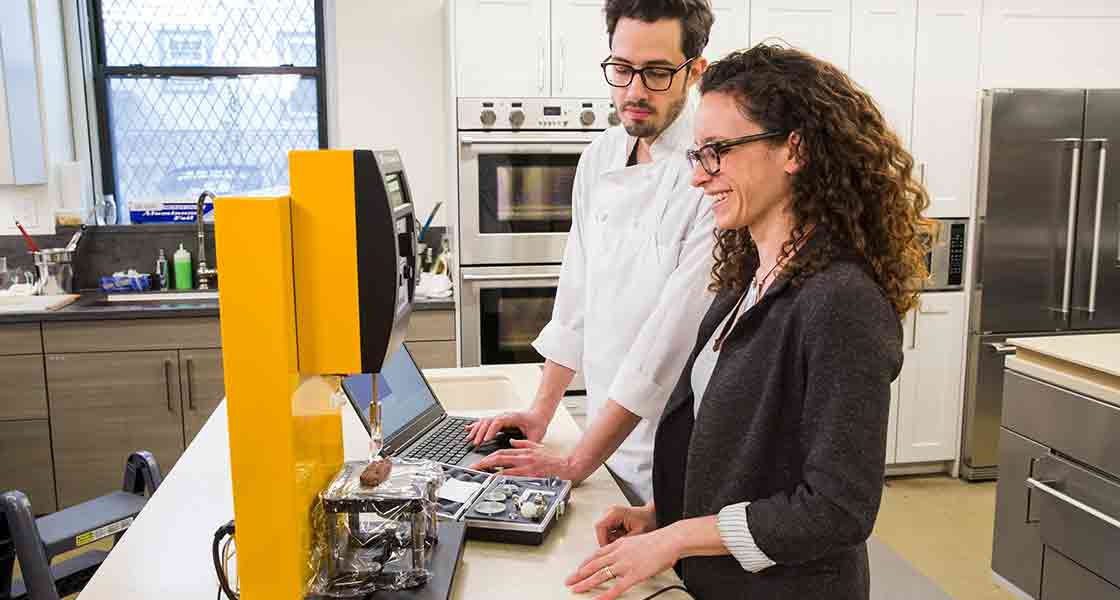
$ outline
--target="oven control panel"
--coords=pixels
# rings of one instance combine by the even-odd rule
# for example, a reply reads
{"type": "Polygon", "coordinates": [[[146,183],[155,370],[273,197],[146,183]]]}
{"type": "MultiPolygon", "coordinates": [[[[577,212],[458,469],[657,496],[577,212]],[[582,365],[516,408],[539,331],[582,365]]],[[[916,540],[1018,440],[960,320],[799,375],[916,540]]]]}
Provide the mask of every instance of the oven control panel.
{"type": "Polygon", "coordinates": [[[601,130],[619,124],[619,118],[610,99],[599,98],[577,99],[568,98],[560,99],[536,98],[459,98],[457,107],[458,127],[459,131],[484,130],[504,131],[525,130],[601,130]]]}

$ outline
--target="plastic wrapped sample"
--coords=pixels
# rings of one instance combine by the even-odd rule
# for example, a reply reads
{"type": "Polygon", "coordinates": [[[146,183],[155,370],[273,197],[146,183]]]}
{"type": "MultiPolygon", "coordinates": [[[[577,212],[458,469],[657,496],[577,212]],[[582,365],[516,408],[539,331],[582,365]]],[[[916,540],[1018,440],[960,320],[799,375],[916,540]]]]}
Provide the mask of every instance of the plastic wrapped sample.
{"type": "Polygon", "coordinates": [[[338,599],[363,598],[377,591],[415,588],[427,582],[433,574],[427,570],[427,556],[437,538],[437,493],[445,480],[444,470],[435,462],[394,457],[388,479],[376,487],[363,485],[359,478],[369,463],[364,461],[347,462],[320,496],[313,518],[315,541],[310,564],[313,577],[309,584],[307,599],[338,599]]]}

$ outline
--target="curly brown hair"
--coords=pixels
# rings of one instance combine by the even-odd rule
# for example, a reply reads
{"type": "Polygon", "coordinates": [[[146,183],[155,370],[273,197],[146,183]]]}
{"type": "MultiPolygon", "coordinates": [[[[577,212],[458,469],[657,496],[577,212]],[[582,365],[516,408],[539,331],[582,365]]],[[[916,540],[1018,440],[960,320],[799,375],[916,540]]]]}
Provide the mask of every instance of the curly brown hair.
{"type": "MultiPolygon", "coordinates": [[[[875,281],[900,317],[917,303],[918,282],[928,276],[924,259],[928,244],[926,234],[930,222],[920,216],[930,203],[926,190],[912,176],[915,161],[889,126],[871,97],[835,66],[796,49],[765,43],[734,53],[708,66],[700,85],[700,94],[726,93],[735,98],[741,114],[765,129],[796,133],[799,140],[793,148],[802,165],[791,178],[794,236],[783,248],[783,255],[792,252],[794,241],[812,229],[812,235],[824,234],[828,243],[808,245],[794,254],[784,268],[795,286],[827,266],[839,252],[854,252],[865,260],[875,281]]],[[[745,265],[757,252],[748,230],[717,231],[712,288],[744,289],[749,277],[745,265]]],[[[777,138],[771,145],[785,144],[788,138],[777,138]]]]}

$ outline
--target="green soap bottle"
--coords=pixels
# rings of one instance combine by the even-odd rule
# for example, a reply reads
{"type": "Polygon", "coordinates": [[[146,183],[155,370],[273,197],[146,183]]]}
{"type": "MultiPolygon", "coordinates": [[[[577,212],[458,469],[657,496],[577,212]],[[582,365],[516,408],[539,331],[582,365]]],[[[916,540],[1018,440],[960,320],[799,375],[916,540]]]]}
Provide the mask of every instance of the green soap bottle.
{"type": "Polygon", "coordinates": [[[184,248],[183,244],[181,244],[173,256],[174,274],[174,289],[185,290],[193,289],[191,266],[192,262],[190,252],[184,248]]]}

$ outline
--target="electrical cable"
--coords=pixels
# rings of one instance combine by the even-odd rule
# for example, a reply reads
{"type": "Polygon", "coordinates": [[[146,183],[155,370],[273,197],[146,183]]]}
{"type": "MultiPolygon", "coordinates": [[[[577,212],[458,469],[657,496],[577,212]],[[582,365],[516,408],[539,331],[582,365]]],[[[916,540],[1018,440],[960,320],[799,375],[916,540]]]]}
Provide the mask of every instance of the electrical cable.
{"type": "Polygon", "coordinates": [[[669,591],[676,590],[684,592],[689,598],[693,598],[695,600],[695,596],[694,596],[684,587],[680,585],[672,585],[661,589],[654,593],[642,599],[643,600],[651,600],[656,597],[660,595],[669,591]]]}
{"type": "Polygon", "coordinates": [[[229,541],[227,540],[223,548],[223,539],[230,536],[231,540],[235,532],[234,520],[232,520],[223,525],[215,532],[212,547],[212,557],[219,585],[218,598],[220,599],[222,593],[224,592],[228,600],[239,600],[239,594],[235,592],[230,588],[225,569],[225,560],[224,555],[228,548],[229,541]]]}

